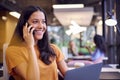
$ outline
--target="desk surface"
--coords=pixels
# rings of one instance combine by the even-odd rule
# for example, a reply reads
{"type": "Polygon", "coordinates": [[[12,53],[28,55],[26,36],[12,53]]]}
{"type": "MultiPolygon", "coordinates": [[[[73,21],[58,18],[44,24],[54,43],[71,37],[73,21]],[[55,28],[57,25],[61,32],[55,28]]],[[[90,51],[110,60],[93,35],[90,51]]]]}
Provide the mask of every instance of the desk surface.
{"type": "MultiPolygon", "coordinates": [[[[74,56],[68,57],[68,59],[79,60],[91,60],[91,56],[89,55],[82,55],[78,56],[74,56]]],[[[104,57],[103,60],[108,60],[108,57],[104,57]]]]}
{"type": "MultiPolygon", "coordinates": [[[[120,80],[120,69],[118,69],[110,67],[102,67],[100,75],[100,80],[120,80]]],[[[76,67],[71,67],[68,69],[74,69],[76,67]]]]}
{"type": "Polygon", "coordinates": [[[91,56],[89,55],[85,55],[87,56],[83,55],[83,56],[81,55],[79,56],[74,56],[68,57],[68,59],[79,60],[87,60],[91,59],[91,56]]]}
{"type": "MultiPolygon", "coordinates": [[[[100,80],[120,80],[120,69],[113,68],[103,67],[101,71],[100,78],[100,80]]],[[[1,76],[3,76],[3,72],[4,71],[0,70],[0,75],[1,73],[0,79],[0,80],[4,80],[3,79],[1,76]]],[[[68,69],[75,69],[75,67],[71,67],[68,69]]]]}
{"type": "Polygon", "coordinates": [[[104,67],[106,68],[103,67],[101,71],[102,72],[119,72],[120,74],[120,69],[112,68],[108,68],[104,67]]]}
{"type": "Polygon", "coordinates": [[[100,76],[100,80],[112,80],[110,79],[115,80],[120,80],[120,73],[118,72],[101,72],[100,76]]]}
{"type": "Polygon", "coordinates": [[[106,68],[103,67],[101,71],[100,78],[102,80],[106,80],[104,79],[111,80],[120,80],[120,69],[113,68],[109,68],[105,67],[106,68]]]}

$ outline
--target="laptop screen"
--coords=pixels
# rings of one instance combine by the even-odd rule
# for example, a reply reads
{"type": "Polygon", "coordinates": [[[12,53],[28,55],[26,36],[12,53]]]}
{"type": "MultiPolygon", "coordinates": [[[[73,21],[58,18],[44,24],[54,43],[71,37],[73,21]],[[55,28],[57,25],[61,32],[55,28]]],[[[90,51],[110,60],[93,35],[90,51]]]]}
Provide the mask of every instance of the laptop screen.
{"type": "Polygon", "coordinates": [[[77,68],[70,70],[67,71],[65,76],[64,80],[99,80],[100,72],[101,74],[102,63],[96,63],[98,64],[94,64],[83,67],[79,68],[77,68]]]}

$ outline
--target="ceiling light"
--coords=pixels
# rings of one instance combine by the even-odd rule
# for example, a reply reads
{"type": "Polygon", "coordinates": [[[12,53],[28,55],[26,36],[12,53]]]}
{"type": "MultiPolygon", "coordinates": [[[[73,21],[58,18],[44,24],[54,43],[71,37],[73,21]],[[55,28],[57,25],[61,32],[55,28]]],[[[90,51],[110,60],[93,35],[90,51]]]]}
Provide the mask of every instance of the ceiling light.
{"type": "Polygon", "coordinates": [[[105,24],[108,26],[115,26],[117,23],[118,22],[114,19],[107,19],[106,21],[105,19],[105,24]]]}
{"type": "Polygon", "coordinates": [[[108,26],[113,26],[114,28],[114,25],[117,29],[120,35],[120,29],[118,25],[117,26],[117,21],[113,14],[112,14],[109,12],[108,11],[109,18],[105,20],[105,24],[108,26]]]}
{"type": "Polygon", "coordinates": [[[108,14],[108,19],[105,20],[105,24],[108,26],[115,26],[117,23],[117,21],[113,14],[111,12],[107,12],[108,14]]]}
{"type": "Polygon", "coordinates": [[[2,16],[2,20],[6,21],[7,19],[7,17],[6,16],[2,16]]]}
{"type": "Polygon", "coordinates": [[[59,9],[64,8],[83,8],[84,6],[84,4],[64,4],[66,5],[62,4],[60,5],[53,5],[53,8],[59,9]]]}
{"type": "Polygon", "coordinates": [[[70,25],[68,30],[66,30],[66,34],[69,35],[73,34],[74,35],[84,31],[86,31],[87,28],[86,27],[82,27],[77,24],[73,19],[71,22],[72,25],[70,25]]]}
{"type": "Polygon", "coordinates": [[[20,17],[20,13],[13,11],[15,12],[9,12],[10,15],[18,19],[20,17]]]}

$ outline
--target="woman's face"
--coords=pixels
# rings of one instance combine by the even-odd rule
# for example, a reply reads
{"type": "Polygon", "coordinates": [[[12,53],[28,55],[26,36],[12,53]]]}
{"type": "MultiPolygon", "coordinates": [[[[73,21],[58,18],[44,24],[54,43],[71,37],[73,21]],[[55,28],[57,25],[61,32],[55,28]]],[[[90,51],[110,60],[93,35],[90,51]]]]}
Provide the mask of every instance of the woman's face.
{"type": "Polygon", "coordinates": [[[46,30],[46,22],[44,13],[40,11],[37,11],[33,13],[28,20],[28,22],[31,26],[32,24],[32,27],[36,28],[35,29],[33,33],[35,40],[39,40],[42,39],[44,34],[46,30]]]}

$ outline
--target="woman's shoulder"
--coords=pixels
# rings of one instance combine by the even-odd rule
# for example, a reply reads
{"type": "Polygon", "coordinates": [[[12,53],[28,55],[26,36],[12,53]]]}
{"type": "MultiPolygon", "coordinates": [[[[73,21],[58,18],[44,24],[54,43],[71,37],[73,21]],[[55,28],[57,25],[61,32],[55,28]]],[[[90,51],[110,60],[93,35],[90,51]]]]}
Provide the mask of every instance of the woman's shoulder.
{"type": "Polygon", "coordinates": [[[25,47],[24,45],[9,45],[7,49],[8,50],[18,50],[25,47]]]}
{"type": "Polygon", "coordinates": [[[54,49],[60,48],[55,44],[50,44],[50,46],[54,49]]]}
{"type": "Polygon", "coordinates": [[[21,42],[16,44],[10,43],[7,48],[9,49],[14,48],[18,48],[24,45],[26,43],[21,42]]]}
{"type": "Polygon", "coordinates": [[[17,50],[21,48],[19,46],[15,46],[11,45],[13,46],[7,46],[9,47],[5,50],[17,50]]]}
{"type": "Polygon", "coordinates": [[[96,48],[95,55],[104,56],[105,53],[99,49],[97,49],[96,48]]]}
{"type": "Polygon", "coordinates": [[[104,52],[97,48],[96,51],[100,53],[104,53],[104,52]]]}
{"type": "Polygon", "coordinates": [[[61,49],[55,44],[50,44],[51,48],[56,52],[54,53],[61,53],[61,49]]]}
{"type": "Polygon", "coordinates": [[[8,46],[6,50],[6,57],[9,56],[7,57],[11,57],[16,54],[13,53],[18,53],[20,50],[21,49],[17,46],[8,46]]]}
{"type": "Polygon", "coordinates": [[[57,62],[58,62],[64,59],[64,55],[60,48],[55,44],[50,44],[56,55],[57,62]]]}
{"type": "Polygon", "coordinates": [[[12,46],[8,46],[6,50],[6,54],[9,55],[15,53],[22,53],[20,52],[25,51],[25,47],[24,46],[20,46],[10,45],[12,46]]]}

